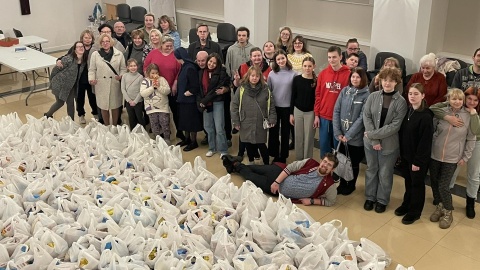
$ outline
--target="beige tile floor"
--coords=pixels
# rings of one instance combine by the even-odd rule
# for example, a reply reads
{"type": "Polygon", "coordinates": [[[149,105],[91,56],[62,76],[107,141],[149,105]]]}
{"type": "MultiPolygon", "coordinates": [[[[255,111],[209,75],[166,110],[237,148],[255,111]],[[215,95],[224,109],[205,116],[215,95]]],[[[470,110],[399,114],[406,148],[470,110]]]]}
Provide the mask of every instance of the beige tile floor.
{"type": "MultiPolygon", "coordinates": [[[[453,201],[455,209],[454,214],[454,222],[450,228],[446,230],[439,229],[437,224],[429,221],[429,216],[433,210],[431,189],[427,187],[426,203],[422,218],[412,225],[406,226],[401,223],[401,218],[394,215],[394,210],[401,202],[404,190],[402,177],[394,176],[394,183],[390,204],[384,214],[363,211],[364,195],[364,174],[365,166],[362,165],[360,176],[357,185],[357,190],[349,196],[339,196],[336,205],[332,207],[310,206],[302,208],[318,221],[324,222],[339,218],[348,229],[350,239],[357,240],[361,237],[367,237],[380,245],[391,255],[393,262],[389,269],[394,269],[398,263],[408,266],[414,266],[417,270],[460,269],[480,269],[480,253],[478,249],[480,245],[480,216],[472,220],[465,217],[464,209],[465,199],[454,195],[453,201]]],[[[0,98],[0,114],[6,114],[12,112],[17,112],[22,120],[26,120],[26,113],[36,117],[41,117],[54,101],[54,96],[49,91],[32,94],[29,100],[29,106],[24,105],[27,93],[8,96],[0,98]]],[[[202,146],[197,149],[183,154],[184,162],[192,162],[198,154],[207,162],[208,169],[217,176],[223,176],[226,172],[221,164],[218,153],[210,158],[205,157],[207,146],[202,146]]],[[[0,75],[0,93],[14,89],[30,86],[31,80],[26,81],[21,74],[0,75]]],[[[60,119],[67,115],[65,106],[54,115],[55,119],[60,119]]],[[[234,145],[230,150],[230,154],[236,154],[238,137],[234,136],[234,145]]],[[[241,185],[243,181],[238,175],[233,175],[232,179],[237,185],[241,185]]],[[[465,181],[465,170],[460,175],[457,184],[464,185],[465,181]]],[[[314,156],[319,158],[319,151],[315,148],[314,156]]],[[[8,72],[8,68],[2,66],[2,73],[8,72]]],[[[125,112],[122,116],[126,124],[127,116],[125,112]]],[[[92,117],[87,109],[87,120],[92,117]]],[[[45,79],[39,79],[39,83],[45,83],[45,79]]],[[[199,140],[204,138],[202,133],[199,140]]],[[[291,156],[288,161],[293,161],[291,156]]]]}

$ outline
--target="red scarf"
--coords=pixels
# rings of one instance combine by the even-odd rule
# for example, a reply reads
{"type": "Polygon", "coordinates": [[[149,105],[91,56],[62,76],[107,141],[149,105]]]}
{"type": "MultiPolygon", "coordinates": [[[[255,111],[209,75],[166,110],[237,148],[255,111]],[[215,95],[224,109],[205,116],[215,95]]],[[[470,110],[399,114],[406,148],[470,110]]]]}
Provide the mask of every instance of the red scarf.
{"type": "MultiPolygon", "coordinates": [[[[209,83],[211,78],[211,75],[213,72],[214,71],[207,68],[205,68],[203,74],[202,79],[203,93],[205,97],[207,95],[209,83]]],[[[204,104],[207,106],[211,106],[212,104],[210,101],[208,104],[204,104]]]]}

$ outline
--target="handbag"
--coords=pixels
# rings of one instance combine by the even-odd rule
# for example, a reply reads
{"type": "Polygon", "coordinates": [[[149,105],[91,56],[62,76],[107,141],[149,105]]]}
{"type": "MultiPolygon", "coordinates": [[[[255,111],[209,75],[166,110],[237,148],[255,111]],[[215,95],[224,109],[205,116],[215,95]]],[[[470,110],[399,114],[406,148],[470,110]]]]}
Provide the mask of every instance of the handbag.
{"type": "Polygon", "coordinates": [[[339,162],[337,167],[335,168],[334,173],[345,180],[345,181],[349,181],[353,180],[354,176],[353,175],[353,171],[351,161],[348,153],[348,147],[347,143],[344,143],[345,147],[345,152],[346,154],[341,153],[339,150],[340,146],[342,142],[341,142],[333,152],[333,153],[337,158],[339,162]]]}

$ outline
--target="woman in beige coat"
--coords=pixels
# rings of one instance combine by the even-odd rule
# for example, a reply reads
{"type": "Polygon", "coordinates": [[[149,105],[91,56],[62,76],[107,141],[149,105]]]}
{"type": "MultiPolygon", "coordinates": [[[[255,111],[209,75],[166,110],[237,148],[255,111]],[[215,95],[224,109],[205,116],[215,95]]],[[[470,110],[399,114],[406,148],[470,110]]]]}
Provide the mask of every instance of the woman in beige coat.
{"type": "Polygon", "coordinates": [[[100,46],[100,50],[93,52],[90,61],[88,76],[89,83],[95,86],[95,92],[97,105],[101,110],[102,115],[105,125],[110,125],[110,109],[112,112],[112,118],[116,123],[116,119],[119,119],[120,112],[120,108],[122,104],[122,95],[120,87],[121,76],[126,73],[125,59],[122,53],[113,47],[114,43],[113,39],[108,34],[101,34],[97,41],[100,46]]]}

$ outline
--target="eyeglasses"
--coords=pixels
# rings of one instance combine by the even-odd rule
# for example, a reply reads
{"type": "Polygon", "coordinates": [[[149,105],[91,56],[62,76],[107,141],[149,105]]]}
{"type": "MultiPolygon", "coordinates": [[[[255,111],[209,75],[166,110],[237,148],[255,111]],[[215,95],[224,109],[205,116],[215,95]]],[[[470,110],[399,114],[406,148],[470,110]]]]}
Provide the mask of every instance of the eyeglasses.
{"type": "Polygon", "coordinates": [[[347,48],[348,51],[357,51],[360,49],[358,48],[347,48]]]}
{"type": "Polygon", "coordinates": [[[281,33],[281,36],[290,36],[290,33],[286,32],[288,33],[281,33]]]}
{"type": "Polygon", "coordinates": [[[110,34],[113,32],[109,31],[101,31],[102,34],[110,34]]]}
{"type": "Polygon", "coordinates": [[[107,41],[101,41],[101,43],[110,43],[110,40],[105,40],[107,41]]]}

